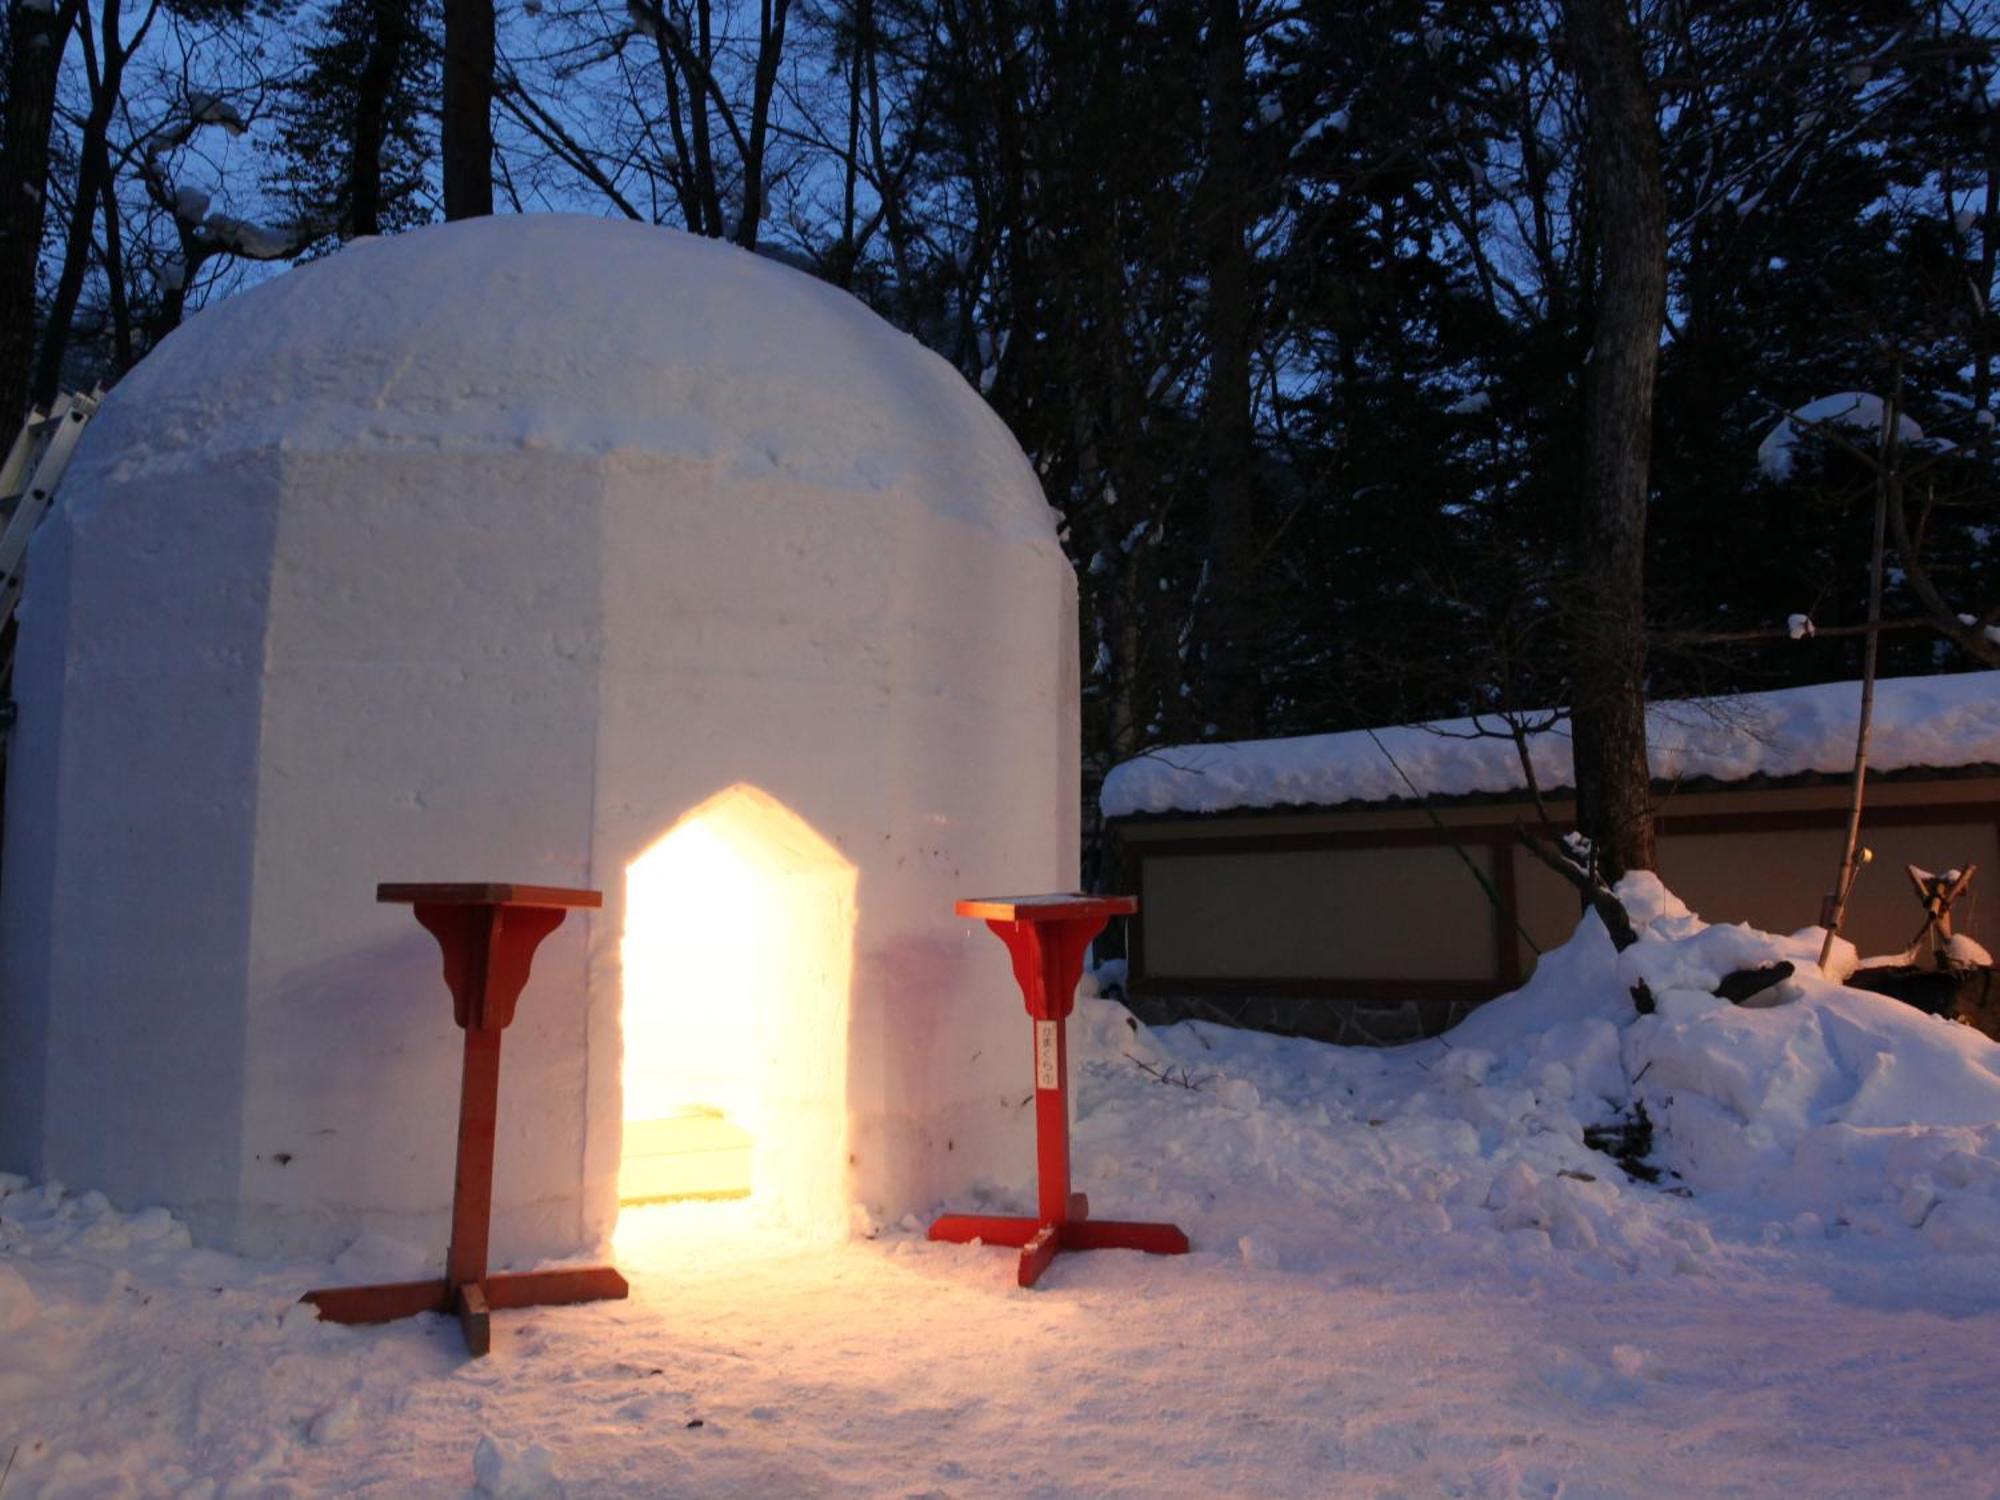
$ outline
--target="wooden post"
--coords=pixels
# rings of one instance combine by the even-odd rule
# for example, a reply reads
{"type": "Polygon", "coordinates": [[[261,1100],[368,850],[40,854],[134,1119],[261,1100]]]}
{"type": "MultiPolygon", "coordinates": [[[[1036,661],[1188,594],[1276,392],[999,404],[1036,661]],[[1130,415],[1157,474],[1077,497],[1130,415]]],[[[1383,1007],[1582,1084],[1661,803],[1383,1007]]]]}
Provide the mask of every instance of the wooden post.
{"type": "Polygon", "coordinates": [[[488,1268],[501,1044],[541,941],[562,924],[568,908],[601,906],[598,891],[502,884],[384,885],[378,887],[377,900],[412,905],[417,919],[438,940],[445,980],[452,995],[455,1021],[464,1031],[451,1232],[444,1279],[314,1290],[300,1299],[316,1306],[324,1319],[346,1323],[386,1322],[426,1311],[458,1314],[469,1352],[478,1357],[491,1349],[491,1310],[626,1297],[628,1283],[610,1266],[492,1276],[488,1268]]]}
{"type": "Polygon", "coordinates": [[[487,1271],[502,1033],[498,1029],[473,1027],[464,1032],[462,1083],[451,1235],[447,1259],[447,1277],[455,1288],[482,1281],[487,1271]]]}
{"type": "Polygon", "coordinates": [[[1037,1145],[1037,1217],[945,1214],[930,1225],[929,1239],[961,1243],[976,1240],[1019,1248],[1018,1285],[1031,1288],[1059,1251],[1129,1247],[1156,1254],[1181,1254],[1189,1250],[1185,1234],[1171,1224],[1090,1220],[1087,1196],[1071,1191],[1066,1026],[1088,946],[1112,915],[1131,914],[1138,905],[1132,897],[1048,896],[962,900],[955,906],[958,915],[983,919],[1008,948],[1016,980],[1033,1027],[1037,1145]]]}

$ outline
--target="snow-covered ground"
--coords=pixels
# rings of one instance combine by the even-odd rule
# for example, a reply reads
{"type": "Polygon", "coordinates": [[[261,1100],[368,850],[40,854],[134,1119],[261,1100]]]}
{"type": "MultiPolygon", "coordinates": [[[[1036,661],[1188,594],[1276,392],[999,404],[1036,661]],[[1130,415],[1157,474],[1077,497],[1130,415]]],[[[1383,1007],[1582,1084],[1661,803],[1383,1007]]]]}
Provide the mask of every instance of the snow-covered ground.
{"type": "MultiPolygon", "coordinates": [[[[2000,1440],[1989,1417],[2000,1349],[2000,1047],[1970,1031],[1810,976],[1809,942],[1703,925],[1644,878],[1623,889],[1643,941],[1617,956],[1592,918],[1523,992],[1486,1008],[1448,1038],[1390,1052],[1351,1051],[1194,1024],[1148,1032],[1110,1001],[1083,1000],[1077,1016],[1077,1177],[1101,1213],[1175,1219],[1196,1245],[1183,1260],[1116,1252],[1062,1257],[1032,1293],[1013,1287],[1011,1252],[926,1243],[914,1220],[843,1245],[807,1245],[759,1227],[741,1204],[630,1212],[615,1249],[634,1286],[630,1302],[498,1315],[492,1358],[467,1360],[454,1326],[432,1316],[369,1331],[319,1325],[293,1299],[315,1283],[424,1272],[391,1245],[359,1245],[336,1265],[255,1263],[191,1248],[172,1219],[12,1180],[0,1188],[0,1436],[0,1500],[93,1496],[1309,1495],[1314,1496],[1988,1496],[2000,1494],[2000,1440]],[[1632,1118],[1640,1103],[1655,1123],[1659,1184],[1638,1183],[1581,1140],[1585,1127],[1632,1118]],[[1742,1009],[1704,993],[1723,973],[1783,954],[1801,974],[1742,1009]],[[1626,996],[1640,978],[1657,1006],[1642,1018],[1626,996]]],[[[1026,1207],[1026,1178],[989,1194],[996,1206],[1026,1207]]]]}

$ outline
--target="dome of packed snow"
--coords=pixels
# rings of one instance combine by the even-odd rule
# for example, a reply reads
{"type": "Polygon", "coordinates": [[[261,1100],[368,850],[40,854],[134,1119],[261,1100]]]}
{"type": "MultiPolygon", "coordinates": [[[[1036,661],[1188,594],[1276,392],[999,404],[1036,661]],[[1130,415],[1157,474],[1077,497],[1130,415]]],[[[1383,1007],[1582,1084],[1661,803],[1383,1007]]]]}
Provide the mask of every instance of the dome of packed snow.
{"type": "Polygon", "coordinates": [[[500,1255],[570,1250],[609,1229],[638,1068],[700,1076],[711,1094],[672,1106],[738,1108],[754,1124],[756,1193],[787,1218],[844,1226],[854,1205],[898,1215],[1021,1162],[1016,999],[987,934],[952,917],[953,896],[1074,884],[1078,779],[1075,585],[1031,465],[958,372],[836,289],[741,249],[630,222],[539,216],[468,221],[357,244],[203,310],[129,374],[93,421],[30,557],[18,663],[0,935],[0,1166],[97,1185],[123,1206],[172,1205],[208,1240],[258,1251],[325,1250],[366,1229],[441,1245],[449,1196],[458,1042],[432,944],[403,909],[374,903],[377,881],[505,881],[602,888],[603,913],[575,916],[544,946],[507,1042],[494,1222],[500,1255]]]}
{"type": "Polygon", "coordinates": [[[252,453],[363,455],[438,450],[661,457],[723,469],[746,481],[782,479],[824,491],[904,494],[944,517],[1038,542],[1050,535],[1049,511],[1011,435],[953,368],[846,296],[804,274],[723,243],[629,222],[544,215],[458,222],[398,237],[367,239],[211,307],[174,333],[122,383],[100,417],[67,488],[87,505],[103,472],[123,480],[252,453]]]}

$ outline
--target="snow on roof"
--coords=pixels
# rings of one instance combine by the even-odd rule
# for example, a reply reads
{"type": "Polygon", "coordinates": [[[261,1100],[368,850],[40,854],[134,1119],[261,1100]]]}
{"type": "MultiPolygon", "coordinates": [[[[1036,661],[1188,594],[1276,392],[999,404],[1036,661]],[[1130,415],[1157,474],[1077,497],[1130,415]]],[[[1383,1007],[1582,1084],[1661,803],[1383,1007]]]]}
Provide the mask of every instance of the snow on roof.
{"type": "MultiPolygon", "coordinates": [[[[1256,741],[1161,747],[1114,767],[1104,782],[1099,802],[1106,816],[1381,802],[1410,797],[1516,793],[1526,789],[1514,746],[1497,716],[1410,726],[1256,741]]],[[[1849,682],[1705,700],[1664,700],[1649,708],[1648,733],[1652,774],[1665,781],[1704,778],[1722,781],[1848,771],[1853,761],[1859,684],[1849,682]]],[[[1881,680],[1876,689],[1870,760],[1873,770],[2000,764],[2000,671],[1881,680]]],[[[1574,785],[1567,724],[1530,738],[1537,780],[1545,791],[1574,785]]]]}
{"type": "Polygon", "coordinates": [[[85,437],[65,489],[84,495],[97,468],[130,478],[249,453],[362,455],[399,450],[632,454],[699,463],[747,478],[852,495],[905,493],[954,520],[1053,547],[1052,519],[1028,463],[1002,422],[952,366],[839,290],[755,253],[667,228],[572,214],[496,215],[363,240],[209,306],[167,337],[117,387],[85,437]]]}

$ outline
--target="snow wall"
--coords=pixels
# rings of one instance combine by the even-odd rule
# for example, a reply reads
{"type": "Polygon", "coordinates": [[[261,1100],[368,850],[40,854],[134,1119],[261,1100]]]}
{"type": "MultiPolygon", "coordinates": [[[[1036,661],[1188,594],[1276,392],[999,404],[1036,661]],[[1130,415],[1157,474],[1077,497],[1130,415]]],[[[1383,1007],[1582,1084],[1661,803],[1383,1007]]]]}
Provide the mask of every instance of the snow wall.
{"type": "MultiPolygon", "coordinates": [[[[950,909],[956,895],[1071,887],[1077,877],[1078,713],[1075,584],[1036,479],[1010,435],[954,370],[842,294],[750,253],[662,229],[562,215],[468,221],[356,245],[215,306],[172,335],[117,388],[91,426],[32,555],[22,617],[0,924],[0,1166],[102,1188],[123,1205],[169,1204],[208,1242],[256,1253],[325,1253],[371,1229],[443,1251],[461,1045],[431,942],[406,909],[375,904],[376,882],[490,880],[601,887],[602,913],[576,913],[544,944],[505,1047],[495,1201],[495,1264],[582,1248],[608,1232],[618,1209],[623,956],[646,943],[627,904],[628,871],[691,811],[722,801],[778,817],[776,870],[809,845],[847,878],[794,884],[824,904],[798,930],[851,933],[849,949],[790,961],[831,1002],[756,1033],[790,1052],[764,1106],[786,1116],[790,1166],[757,1179],[778,1212],[819,1229],[844,1229],[852,1204],[893,1216],[1028,1170],[1026,1028],[1001,947],[950,909]]],[[[738,1000],[724,978],[693,1007],[725,1018],[738,1000]]]]}

